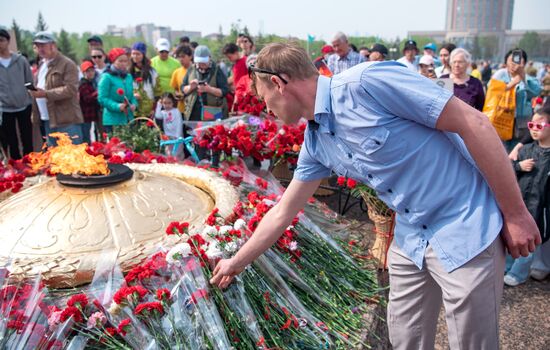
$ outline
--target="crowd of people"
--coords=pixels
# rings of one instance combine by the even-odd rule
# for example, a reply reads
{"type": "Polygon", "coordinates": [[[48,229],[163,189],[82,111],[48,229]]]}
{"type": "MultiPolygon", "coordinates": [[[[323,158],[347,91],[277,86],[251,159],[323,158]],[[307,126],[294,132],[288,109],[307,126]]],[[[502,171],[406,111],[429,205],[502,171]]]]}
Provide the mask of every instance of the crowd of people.
{"type": "MultiPolygon", "coordinates": [[[[147,57],[147,45],[143,42],[136,42],[130,47],[104,48],[101,37],[94,35],[88,39],[89,56],[82,59],[79,67],[59,51],[53,34],[49,32],[37,32],[33,39],[38,65],[33,69],[25,57],[9,51],[10,32],[0,29],[0,96],[2,115],[0,131],[2,148],[7,158],[18,159],[33,150],[32,123],[40,125],[42,136],[50,146],[56,143],[49,135],[53,132],[64,132],[70,135],[75,143],[101,140],[103,135],[111,133],[114,126],[125,125],[136,118],[153,118],[168,137],[179,138],[186,135],[185,122],[222,119],[240,111],[239,98],[246,94],[253,94],[249,72],[257,57],[253,37],[241,33],[235,42],[227,43],[221,51],[226,61],[216,62],[209,48],[183,37],[175,47],[165,38],[157,40],[155,47],[157,55],[151,58],[147,57]]],[[[469,52],[450,43],[443,44],[439,49],[434,43],[424,44],[422,55],[415,40],[408,40],[403,44],[402,55],[397,61],[408,69],[427,78],[451,81],[453,95],[478,110],[483,112],[488,84],[492,79],[504,82],[507,90],[515,90],[515,121],[513,138],[505,143],[518,175],[525,201],[533,204],[531,213],[539,223],[548,209],[546,194],[548,171],[543,171],[548,164],[546,147],[549,122],[550,67],[549,63],[537,70],[523,49],[510,49],[496,71],[490,61],[476,62],[469,52]]],[[[333,36],[330,45],[322,46],[321,55],[312,62],[320,74],[329,77],[341,74],[364,62],[382,62],[388,59],[388,50],[381,42],[368,47],[356,48],[341,31],[333,36]]],[[[547,269],[538,254],[509,262],[505,282],[509,285],[517,285],[527,280],[532,263],[535,267],[531,275],[537,278],[546,277],[547,269]]],[[[201,158],[206,157],[205,150],[197,149],[201,158]]]]}

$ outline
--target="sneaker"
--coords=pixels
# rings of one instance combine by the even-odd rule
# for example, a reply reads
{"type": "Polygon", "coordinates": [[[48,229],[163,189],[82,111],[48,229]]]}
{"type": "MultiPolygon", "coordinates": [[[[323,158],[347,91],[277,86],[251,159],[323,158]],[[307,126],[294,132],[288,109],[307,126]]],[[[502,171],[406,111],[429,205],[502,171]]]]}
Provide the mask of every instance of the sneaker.
{"type": "Polygon", "coordinates": [[[531,269],[530,275],[531,277],[532,278],[536,280],[541,281],[545,279],[550,275],[550,271],[546,271],[537,269],[531,269]]]}
{"type": "Polygon", "coordinates": [[[515,287],[525,282],[521,282],[514,277],[508,274],[504,276],[504,284],[508,285],[506,286],[515,287]]]}

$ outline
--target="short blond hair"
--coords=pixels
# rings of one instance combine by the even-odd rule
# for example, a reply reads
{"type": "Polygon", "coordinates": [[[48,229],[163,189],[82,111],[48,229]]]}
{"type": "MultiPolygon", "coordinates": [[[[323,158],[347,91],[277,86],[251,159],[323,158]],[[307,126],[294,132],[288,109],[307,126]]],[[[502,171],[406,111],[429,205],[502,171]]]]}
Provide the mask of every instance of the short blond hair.
{"type": "MultiPolygon", "coordinates": [[[[318,71],[315,67],[305,50],[294,43],[271,43],[264,47],[258,54],[255,67],[286,75],[291,79],[304,80],[320,75],[318,71]]],[[[264,82],[268,82],[270,78],[269,74],[255,73],[256,77],[264,82]]]]}

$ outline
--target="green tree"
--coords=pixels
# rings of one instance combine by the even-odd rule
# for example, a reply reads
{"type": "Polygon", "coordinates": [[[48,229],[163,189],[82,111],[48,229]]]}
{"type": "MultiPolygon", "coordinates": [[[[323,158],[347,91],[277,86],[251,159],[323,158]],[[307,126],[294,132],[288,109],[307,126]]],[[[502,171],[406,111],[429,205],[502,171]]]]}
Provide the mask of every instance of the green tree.
{"type": "Polygon", "coordinates": [[[57,42],[57,46],[59,50],[60,51],[66,56],[72,59],[73,61],[78,62],[74,53],[72,49],[71,44],[69,38],[69,34],[63,29],[61,29],[57,42]]]}
{"type": "Polygon", "coordinates": [[[36,32],[43,31],[47,30],[48,26],[45,21],[41,12],[39,10],[37,22],[35,29],[36,32]]]}
{"type": "Polygon", "coordinates": [[[482,46],[480,44],[480,37],[477,35],[475,35],[472,41],[472,43],[470,51],[471,54],[474,59],[478,59],[482,58],[483,54],[482,50],[482,46]]]}
{"type": "Polygon", "coordinates": [[[495,36],[482,36],[484,37],[479,37],[479,45],[481,53],[480,58],[486,59],[490,59],[494,60],[495,59],[500,60],[496,56],[498,52],[498,38],[495,36]]]}
{"type": "Polygon", "coordinates": [[[536,56],[540,55],[541,51],[541,41],[540,37],[537,32],[533,31],[527,31],[522,37],[518,43],[519,47],[526,51],[529,56],[536,56]]]}

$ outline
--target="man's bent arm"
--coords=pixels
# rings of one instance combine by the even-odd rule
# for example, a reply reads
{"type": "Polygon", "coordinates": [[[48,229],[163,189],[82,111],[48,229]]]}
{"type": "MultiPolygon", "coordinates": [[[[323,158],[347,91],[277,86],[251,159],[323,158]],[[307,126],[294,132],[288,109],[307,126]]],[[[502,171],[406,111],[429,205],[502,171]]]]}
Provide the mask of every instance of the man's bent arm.
{"type": "Polygon", "coordinates": [[[443,110],[436,124],[437,129],[456,133],[460,135],[492,190],[503,214],[505,225],[503,231],[509,251],[515,258],[520,254],[526,256],[528,252],[534,250],[534,244],[540,244],[540,235],[537,227],[526,208],[521,195],[514,171],[504,149],[503,145],[494,128],[486,116],[453,96],[443,110]],[[512,235],[507,237],[508,232],[512,235]]]}

